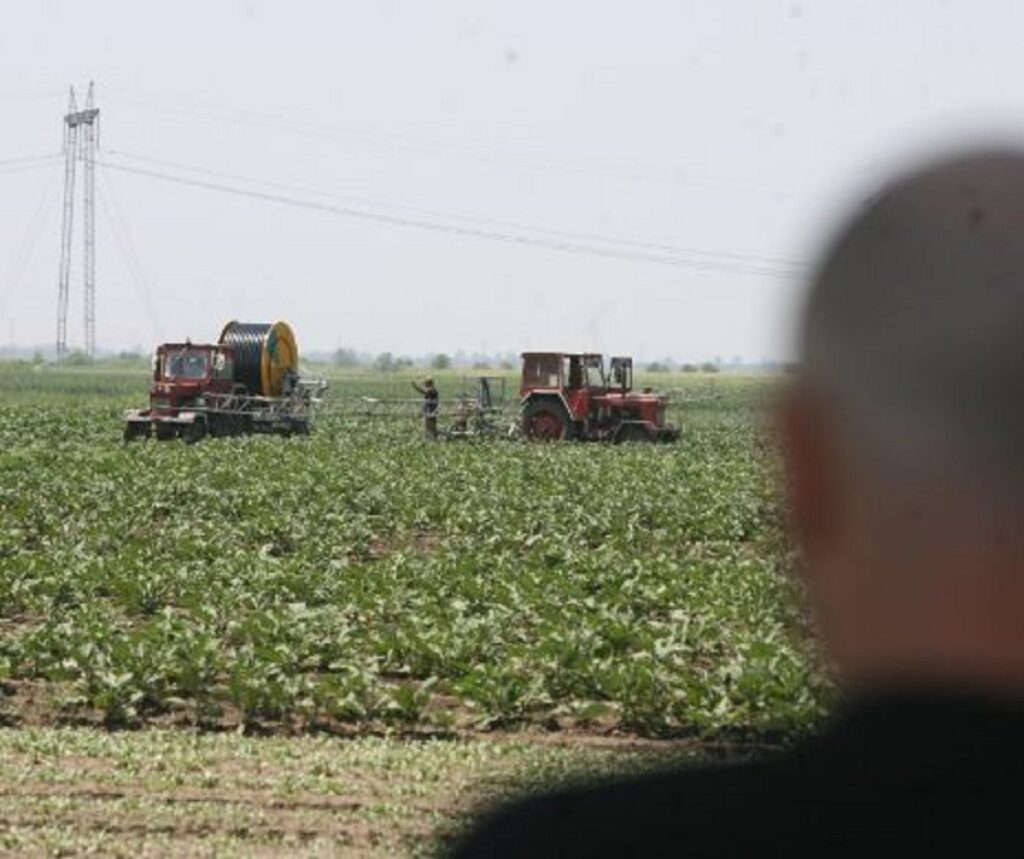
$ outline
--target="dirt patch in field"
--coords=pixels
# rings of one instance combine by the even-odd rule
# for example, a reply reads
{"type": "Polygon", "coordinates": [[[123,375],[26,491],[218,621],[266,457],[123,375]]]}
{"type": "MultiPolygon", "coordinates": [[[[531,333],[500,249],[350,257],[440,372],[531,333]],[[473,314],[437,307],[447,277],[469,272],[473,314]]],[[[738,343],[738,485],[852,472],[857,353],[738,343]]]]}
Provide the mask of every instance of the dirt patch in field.
{"type": "Polygon", "coordinates": [[[59,688],[57,684],[45,681],[18,679],[9,679],[0,684],[0,724],[12,726],[34,727],[57,724],[61,719],[61,711],[57,698],[59,688]]]}
{"type": "Polygon", "coordinates": [[[440,535],[425,529],[417,529],[408,534],[375,535],[370,541],[366,554],[366,558],[374,561],[381,560],[399,551],[409,550],[418,555],[425,556],[434,554],[439,548],[441,541],[440,535]]]}
{"type": "MultiPolygon", "coordinates": [[[[694,750],[709,757],[726,758],[776,750],[785,746],[786,736],[753,732],[704,734],[694,730],[680,730],[659,736],[644,735],[622,728],[617,712],[613,710],[599,720],[540,717],[509,726],[481,727],[479,713],[456,696],[433,693],[424,710],[436,717],[413,724],[380,720],[341,721],[324,716],[245,720],[242,711],[231,702],[219,701],[216,711],[200,713],[194,702],[181,702],[163,712],[142,712],[130,723],[110,724],[99,709],[86,707],[68,708],[64,702],[68,692],[67,684],[37,680],[13,679],[0,682],[0,726],[27,728],[84,727],[101,730],[176,730],[194,735],[235,733],[257,737],[329,736],[347,740],[369,737],[395,738],[406,741],[455,740],[513,741],[553,747],[608,751],[643,752],[694,750]]],[[[382,677],[380,681],[400,685],[418,685],[404,677],[382,677]]]]}

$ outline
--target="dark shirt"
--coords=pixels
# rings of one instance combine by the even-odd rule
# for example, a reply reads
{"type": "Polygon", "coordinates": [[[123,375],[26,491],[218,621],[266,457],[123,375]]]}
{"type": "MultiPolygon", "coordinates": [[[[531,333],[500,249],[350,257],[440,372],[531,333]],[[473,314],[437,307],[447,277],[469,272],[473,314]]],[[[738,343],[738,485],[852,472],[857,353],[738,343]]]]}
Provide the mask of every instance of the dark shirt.
{"type": "Polygon", "coordinates": [[[933,854],[956,845],[968,848],[964,855],[1016,855],[1024,849],[1024,828],[1018,821],[1019,790],[1024,781],[1024,710],[1016,703],[954,695],[919,695],[880,699],[851,708],[823,734],[788,753],[756,763],[704,767],[660,773],[524,799],[485,818],[455,850],[456,857],[739,856],[821,855],[910,855],[910,849],[923,847],[933,854]]]}
{"type": "Polygon", "coordinates": [[[423,409],[424,416],[432,416],[436,414],[438,409],[439,394],[436,387],[432,387],[423,389],[424,402],[423,409]]]}
{"type": "Polygon", "coordinates": [[[423,412],[424,416],[429,417],[435,416],[438,409],[439,393],[435,385],[425,386],[421,386],[414,381],[412,385],[414,389],[424,397],[423,412]]]}

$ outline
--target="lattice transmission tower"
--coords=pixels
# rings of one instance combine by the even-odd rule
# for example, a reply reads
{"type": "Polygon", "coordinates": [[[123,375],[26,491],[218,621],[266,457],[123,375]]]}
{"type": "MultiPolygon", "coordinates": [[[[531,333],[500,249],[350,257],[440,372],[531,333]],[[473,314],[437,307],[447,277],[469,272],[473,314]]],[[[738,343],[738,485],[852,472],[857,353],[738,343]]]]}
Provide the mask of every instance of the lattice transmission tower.
{"type": "Polygon", "coordinates": [[[68,351],[67,330],[76,172],[77,161],[82,161],[84,169],[83,218],[84,278],[84,352],[91,357],[95,354],[95,162],[98,143],[98,129],[99,109],[94,106],[94,86],[90,81],[84,110],[78,110],[74,87],[70,89],[69,108],[64,117],[64,146],[65,164],[60,264],[59,269],[56,356],[59,364],[68,351]]]}

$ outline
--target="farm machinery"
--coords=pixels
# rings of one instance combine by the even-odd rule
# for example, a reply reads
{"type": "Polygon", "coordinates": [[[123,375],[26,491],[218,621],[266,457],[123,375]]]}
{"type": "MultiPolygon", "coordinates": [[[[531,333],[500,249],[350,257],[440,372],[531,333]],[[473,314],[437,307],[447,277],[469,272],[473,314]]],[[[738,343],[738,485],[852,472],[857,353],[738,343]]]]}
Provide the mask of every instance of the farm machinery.
{"type": "Polygon", "coordinates": [[[505,429],[500,423],[505,406],[505,378],[497,376],[479,376],[473,379],[474,390],[469,390],[465,380],[463,380],[463,391],[455,401],[451,426],[444,431],[443,436],[450,440],[496,437],[504,433],[505,429]]]}
{"type": "Polygon", "coordinates": [[[530,352],[522,354],[520,430],[529,439],[544,441],[576,439],[580,440],[670,442],[679,439],[680,429],[665,422],[666,396],[648,389],[639,392],[633,391],[633,362],[631,357],[612,357],[606,374],[603,356],[590,353],[530,352]]]}
{"type": "Polygon", "coordinates": [[[208,436],[222,436],[255,433],[306,434],[310,431],[319,396],[326,386],[323,381],[301,379],[298,374],[298,350],[294,335],[287,323],[244,323],[233,321],[225,325],[216,344],[166,343],[158,346],[154,356],[148,408],[127,410],[124,415],[124,441],[154,436],[159,440],[181,438],[190,443],[208,436]]]}

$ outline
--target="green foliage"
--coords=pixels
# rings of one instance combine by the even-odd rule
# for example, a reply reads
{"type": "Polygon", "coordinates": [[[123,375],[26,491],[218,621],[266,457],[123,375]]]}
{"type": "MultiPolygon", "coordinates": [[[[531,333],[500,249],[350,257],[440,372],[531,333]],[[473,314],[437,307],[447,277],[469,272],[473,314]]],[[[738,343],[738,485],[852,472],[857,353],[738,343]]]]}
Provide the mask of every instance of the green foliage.
{"type": "Polygon", "coordinates": [[[480,726],[532,723],[617,726],[651,734],[694,730],[798,729],[818,718],[826,692],[811,659],[780,525],[771,457],[759,427],[764,385],[743,380],[689,378],[694,396],[675,411],[684,436],[676,446],[531,445],[527,443],[429,444],[415,422],[362,422],[325,418],[309,438],[256,437],[209,440],[199,445],[118,442],[120,406],[144,398],[145,373],[0,371],[0,679],[40,682],[53,689],[64,714],[100,716],[109,725],[135,725],[168,713],[198,724],[480,726]]]}
{"type": "Polygon", "coordinates": [[[431,368],[435,370],[448,370],[451,366],[451,358],[446,354],[440,353],[432,356],[430,363],[431,368]]]}
{"type": "Polygon", "coordinates": [[[385,352],[378,355],[374,360],[373,365],[373,369],[381,373],[392,373],[397,371],[406,370],[413,366],[413,362],[409,357],[405,356],[396,358],[391,352],[385,352]]]}

